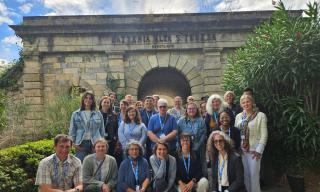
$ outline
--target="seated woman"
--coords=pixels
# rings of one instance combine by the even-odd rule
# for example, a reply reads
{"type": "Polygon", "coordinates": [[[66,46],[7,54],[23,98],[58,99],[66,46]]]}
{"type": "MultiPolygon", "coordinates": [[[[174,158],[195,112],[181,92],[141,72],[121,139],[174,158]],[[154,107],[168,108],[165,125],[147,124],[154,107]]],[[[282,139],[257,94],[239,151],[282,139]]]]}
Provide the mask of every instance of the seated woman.
{"type": "Polygon", "coordinates": [[[116,161],[113,157],[106,154],[109,148],[108,143],[105,139],[101,138],[94,143],[95,154],[88,155],[84,160],[82,170],[83,168],[83,175],[84,191],[89,192],[108,192],[115,191],[117,180],[118,170],[116,161]]]}
{"type": "Polygon", "coordinates": [[[143,158],[143,150],[141,144],[135,140],[131,141],[127,144],[125,152],[128,157],[121,163],[118,174],[117,191],[120,192],[138,192],[151,191],[148,188],[150,181],[150,175],[149,166],[147,160],[143,158]]]}
{"type": "Polygon", "coordinates": [[[231,140],[224,132],[220,131],[213,131],[209,136],[207,144],[208,154],[211,161],[212,167],[212,191],[223,192],[233,192],[231,191],[239,192],[244,190],[244,173],[242,161],[241,156],[234,152],[231,144],[231,140]]]}
{"type": "Polygon", "coordinates": [[[147,137],[147,130],[146,126],[142,123],[140,114],[138,110],[132,106],[131,106],[127,108],[124,119],[121,123],[118,130],[118,134],[119,140],[122,146],[123,150],[124,151],[127,144],[130,140],[134,140],[139,142],[142,147],[143,145],[143,149],[145,149],[145,145],[147,137]]]}
{"type": "Polygon", "coordinates": [[[161,142],[157,142],[155,145],[154,149],[154,153],[150,158],[150,162],[153,172],[153,180],[154,178],[153,188],[155,192],[176,192],[174,184],[176,176],[176,161],[174,157],[168,154],[169,149],[169,145],[167,143],[161,142]]]}
{"type": "Polygon", "coordinates": [[[214,129],[216,131],[222,131],[232,139],[234,147],[237,151],[240,151],[241,138],[240,135],[240,130],[234,127],[232,123],[231,125],[231,119],[230,114],[226,111],[225,110],[219,113],[219,127],[214,129]]]}
{"type": "Polygon", "coordinates": [[[179,155],[177,158],[177,173],[176,180],[178,184],[178,188],[179,192],[194,192],[192,191],[203,192],[208,191],[208,180],[204,177],[203,176],[201,165],[201,160],[196,154],[191,151],[192,145],[191,139],[191,135],[189,134],[182,133],[180,136],[180,142],[181,146],[180,148],[179,155]]]}

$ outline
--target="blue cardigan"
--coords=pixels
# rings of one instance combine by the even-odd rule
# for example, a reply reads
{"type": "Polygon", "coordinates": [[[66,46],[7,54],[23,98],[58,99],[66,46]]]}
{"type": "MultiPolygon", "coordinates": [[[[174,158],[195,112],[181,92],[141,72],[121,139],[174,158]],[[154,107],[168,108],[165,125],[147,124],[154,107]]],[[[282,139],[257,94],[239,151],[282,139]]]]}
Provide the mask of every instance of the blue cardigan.
{"type": "MultiPolygon", "coordinates": [[[[121,192],[123,191],[127,191],[128,188],[134,189],[135,191],[135,179],[131,164],[129,158],[128,158],[123,161],[122,162],[119,169],[118,174],[117,191],[121,192]]],[[[142,157],[139,157],[138,160],[139,181],[139,184],[141,188],[142,184],[147,178],[150,179],[150,171],[148,163],[146,159],[142,157]]]]}

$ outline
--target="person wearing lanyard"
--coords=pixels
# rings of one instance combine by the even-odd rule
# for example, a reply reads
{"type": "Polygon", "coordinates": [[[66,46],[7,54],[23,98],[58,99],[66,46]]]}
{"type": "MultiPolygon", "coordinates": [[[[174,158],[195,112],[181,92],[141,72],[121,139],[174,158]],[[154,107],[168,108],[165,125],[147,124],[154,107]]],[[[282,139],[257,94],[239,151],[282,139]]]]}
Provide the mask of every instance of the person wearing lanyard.
{"type": "Polygon", "coordinates": [[[149,122],[148,127],[148,133],[147,133],[150,140],[152,141],[151,146],[153,148],[155,143],[159,141],[164,142],[168,142],[170,145],[170,149],[169,153],[174,156],[176,151],[176,142],[177,128],[177,124],[175,118],[171,115],[167,113],[167,100],[163,99],[159,99],[158,103],[158,107],[159,113],[152,116],[149,122]]]}
{"type": "Polygon", "coordinates": [[[178,121],[181,117],[185,115],[185,110],[182,106],[182,98],[180,96],[176,96],[174,99],[174,107],[169,110],[168,109],[168,113],[172,115],[176,119],[177,123],[178,121]]]}
{"type": "Polygon", "coordinates": [[[213,131],[210,135],[207,143],[208,155],[210,159],[212,166],[211,172],[212,178],[212,190],[216,192],[237,192],[244,191],[244,179],[243,166],[241,156],[234,151],[230,137],[222,131],[213,131]]]}
{"type": "Polygon", "coordinates": [[[231,125],[231,118],[229,113],[225,110],[223,110],[223,111],[219,113],[219,127],[214,129],[215,131],[217,130],[222,131],[232,139],[234,146],[234,147],[236,151],[240,151],[240,142],[241,144],[240,130],[234,127],[232,123],[231,125]]]}
{"type": "MultiPolygon", "coordinates": [[[[149,122],[149,121],[152,115],[156,114],[157,112],[158,111],[154,110],[154,100],[152,96],[146,96],[144,99],[144,109],[140,111],[142,121],[147,127],[149,122]]],[[[149,158],[152,154],[151,142],[149,138],[147,138],[146,145],[146,157],[149,158]]]]}
{"type": "Polygon", "coordinates": [[[154,149],[154,153],[150,158],[150,164],[152,168],[153,172],[153,180],[154,178],[153,186],[153,190],[156,192],[176,192],[174,184],[176,176],[176,159],[172,156],[168,154],[169,149],[169,145],[167,143],[159,142],[157,144],[156,142],[154,149]]]}
{"type": "Polygon", "coordinates": [[[238,114],[236,117],[235,126],[240,129],[241,136],[241,140],[242,158],[244,169],[244,180],[246,188],[248,192],[260,192],[260,170],[261,158],[268,139],[267,122],[267,118],[265,114],[259,111],[259,109],[255,107],[255,103],[253,97],[250,95],[242,95],[240,99],[240,103],[242,108],[243,108],[243,112],[238,114]]]}
{"type": "Polygon", "coordinates": [[[84,160],[83,165],[83,174],[84,192],[114,192],[116,185],[117,181],[118,169],[117,164],[115,158],[111,156],[106,154],[109,147],[108,142],[103,138],[97,140],[94,144],[95,154],[88,155],[84,160]]]}
{"type": "Polygon", "coordinates": [[[200,192],[204,192],[208,191],[208,181],[203,175],[200,158],[191,150],[192,146],[191,135],[187,133],[182,133],[179,138],[180,138],[180,147],[177,159],[177,170],[176,181],[178,184],[177,189],[178,187],[178,191],[183,192],[191,192],[195,191],[200,192]]]}
{"type": "Polygon", "coordinates": [[[139,142],[144,148],[147,137],[147,130],[145,125],[141,121],[141,117],[139,111],[133,106],[129,106],[126,111],[124,120],[120,125],[118,131],[119,140],[122,146],[123,150],[124,151],[127,144],[130,140],[134,140],[139,142]]]}
{"type": "Polygon", "coordinates": [[[126,110],[128,108],[129,104],[126,100],[121,100],[120,103],[120,112],[118,114],[118,125],[120,125],[122,121],[123,121],[125,116],[126,110]]]}
{"type": "Polygon", "coordinates": [[[95,110],[96,108],[95,98],[93,92],[88,91],[83,94],[81,100],[81,104],[80,109],[73,112],[71,117],[69,131],[69,136],[73,139],[76,152],[76,156],[83,162],[84,157],[92,153],[93,144],[96,140],[105,136],[105,132],[104,121],[102,114],[98,111],[95,110]]]}
{"type": "Polygon", "coordinates": [[[221,96],[216,94],[214,94],[210,96],[206,104],[206,108],[207,112],[205,119],[205,121],[207,129],[207,138],[213,130],[217,128],[219,128],[219,113],[223,111],[224,110],[228,110],[226,111],[230,114],[231,120],[231,124],[234,124],[234,116],[231,110],[227,108],[226,107],[221,96]]]}
{"type": "Polygon", "coordinates": [[[147,161],[143,156],[143,151],[142,147],[139,142],[133,140],[128,143],[126,147],[125,154],[126,154],[128,158],[127,158],[121,163],[118,174],[117,191],[122,192],[140,192],[151,191],[151,188],[149,187],[150,181],[150,172],[149,165],[147,161]]]}
{"type": "Polygon", "coordinates": [[[207,166],[205,150],[206,143],[205,145],[206,135],[206,129],[204,121],[200,115],[199,110],[197,107],[196,103],[191,102],[186,104],[186,112],[185,116],[180,118],[178,122],[178,132],[179,136],[182,132],[192,135],[193,139],[193,146],[191,150],[192,150],[198,155],[201,160],[202,170],[205,176],[207,175],[207,166]]]}
{"type": "Polygon", "coordinates": [[[82,180],[82,176],[81,161],[73,155],[69,154],[72,146],[72,139],[68,135],[62,134],[58,134],[54,139],[54,149],[55,153],[41,160],[38,167],[35,184],[39,186],[39,192],[55,191],[60,192],[73,192],[82,191],[83,187],[82,180]]]}

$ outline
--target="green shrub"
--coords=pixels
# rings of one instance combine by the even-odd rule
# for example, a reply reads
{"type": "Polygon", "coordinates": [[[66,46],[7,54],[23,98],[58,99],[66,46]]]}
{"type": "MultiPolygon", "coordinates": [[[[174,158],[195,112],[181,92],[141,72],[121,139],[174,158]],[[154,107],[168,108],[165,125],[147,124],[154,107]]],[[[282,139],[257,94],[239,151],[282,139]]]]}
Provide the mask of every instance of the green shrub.
{"type": "Polygon", "coordinates": [[[25,143],[25,144],[0,150],[0,191],[10,191],[29,192],[35,190],[34,183],[38,165],[41,159],[54,153],[53,148],[53,139],[49,140],[41,140],[41,141],[25,143]]]}
{"type": "Polygon", "coordinates": [[[243,89],[248,86],[254,89],[259,100],[264,103],[270,112],[267,121],[271,121],[273,126],[269,134],[270,138],[267,146],[272,156],[274,164],[289,171],[300,171],[307,167],[312,169],[320,167],[320,83],[319,79],[320,71],[320,22],[318,12],[318,3],[308,4],[308,9],[304,13],[309,17],[292,17],[285,9],[284,5],[281,1],[271,19],[263,24],[255,30],[255,34],[248,39],[245,45],[240,48],[231,56],[223,78],[223,86],[225,90],[233,90],[240,95],[243,89]]]}

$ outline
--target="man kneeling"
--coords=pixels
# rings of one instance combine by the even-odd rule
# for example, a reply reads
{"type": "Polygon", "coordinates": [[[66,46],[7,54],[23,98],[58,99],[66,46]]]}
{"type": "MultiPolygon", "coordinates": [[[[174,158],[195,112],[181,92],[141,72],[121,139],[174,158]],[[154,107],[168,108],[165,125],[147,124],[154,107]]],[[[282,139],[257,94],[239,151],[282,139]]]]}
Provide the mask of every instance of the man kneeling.
{"type": "Polygon", "coordinates": [[[55,153],[41,160],[38,167],[36,179],[35,184],[39,186],[39,192],[75,192],[82,191],[82,176],[81,161],[77,158],[69,153],[72,146],[72,139],[68,135],[62,134],[58,134],[54,139],[54,147],[55,153]]]}

